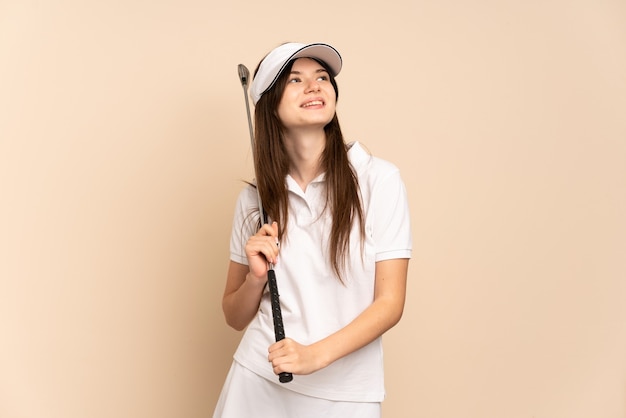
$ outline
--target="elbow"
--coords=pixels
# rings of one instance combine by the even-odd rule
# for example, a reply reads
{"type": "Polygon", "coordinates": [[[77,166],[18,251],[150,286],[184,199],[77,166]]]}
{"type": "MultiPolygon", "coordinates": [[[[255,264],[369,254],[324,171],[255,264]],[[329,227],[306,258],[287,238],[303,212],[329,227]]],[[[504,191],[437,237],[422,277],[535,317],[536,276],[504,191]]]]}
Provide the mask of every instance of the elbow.
{"type": "Polygon", "coordinates": [[[223,312],[225,321],[227,325],[237,331],[241,331],[245,329],[249,322],[242,320],[241,316],[231,310],[226,302],[223,302],[222,307],[223,312]]]}
{"type": "Polygon", "coordinates": [[[246,328],[247,324],[248,323],[243,323],[232,318],[225,314],[225,320],[227,325],[237,331],[242,331],[246,328]]]}
{"type": "Polygon", "coordinates": [[[397,325],[400,321],[403,315],[404,303],[392,303],[388,311],[389,316],[388,317],[388,321],[389,329],[397,325]]]}
{"type": "Polygon", "coordinates": [[[241,324],[233,323],[227,321],[227,325],[228,325],[232,328],[237,331],[243,331],[246,327],[246,326],[241,324]]]}
{"type": "Polygon", "coordinates": [[[394,312],[389,316],[389,325],[388,329],[392,328],[397,325],[400,321],[402,317],[403,313],[403,310],[398,310],[394,312]]]}
{"type": "Polygon", "coordinates": [[[402,318],[403,314],[403,309],[401,309],[397,314],[395,318],[395,322],[393,324],[394,326],[398,324],[402,318]]]}

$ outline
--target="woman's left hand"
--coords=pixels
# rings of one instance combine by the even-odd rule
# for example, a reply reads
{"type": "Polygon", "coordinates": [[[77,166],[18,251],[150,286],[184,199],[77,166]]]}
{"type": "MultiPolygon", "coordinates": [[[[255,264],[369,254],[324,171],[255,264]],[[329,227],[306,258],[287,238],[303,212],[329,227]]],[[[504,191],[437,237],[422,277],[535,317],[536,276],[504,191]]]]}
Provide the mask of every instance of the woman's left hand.
{"type": "Polygon", "coordinates": [[[298,375],[305,375],[310,374],[324,367],[323,363],[320,358],[319,353],[317,353],[314,345],[303,345],[289,338],[286,338],[273,344],[269,348],[268,360],[272,363],[273,371],[277,375],[283,372],[289,372],[298,375]]]}

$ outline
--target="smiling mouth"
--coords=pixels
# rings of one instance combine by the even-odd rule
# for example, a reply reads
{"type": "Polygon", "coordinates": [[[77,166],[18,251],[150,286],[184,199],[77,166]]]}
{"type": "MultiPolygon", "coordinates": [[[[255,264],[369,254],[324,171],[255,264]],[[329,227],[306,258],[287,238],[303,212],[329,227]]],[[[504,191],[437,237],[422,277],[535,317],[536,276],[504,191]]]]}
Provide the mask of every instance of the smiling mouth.
{"type": "Polygon", "coordinates": [[[305,108],[313,106],[323,106],[324,104],[325,103],[321,100],[314,100],[303,104],[303,105],[300,107],[305,108]]]}

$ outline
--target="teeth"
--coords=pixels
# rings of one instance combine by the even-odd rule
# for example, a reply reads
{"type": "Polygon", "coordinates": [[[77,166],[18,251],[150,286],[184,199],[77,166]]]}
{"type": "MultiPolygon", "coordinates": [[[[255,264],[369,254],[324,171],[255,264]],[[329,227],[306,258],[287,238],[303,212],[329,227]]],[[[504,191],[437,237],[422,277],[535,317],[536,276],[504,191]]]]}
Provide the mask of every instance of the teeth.
{"type": "Polygon", "coordinates": [[[321,101],[313,101],[306,103],[301,107],[306,107],[318,105],[322,105],[324,103],[321,101]]]}

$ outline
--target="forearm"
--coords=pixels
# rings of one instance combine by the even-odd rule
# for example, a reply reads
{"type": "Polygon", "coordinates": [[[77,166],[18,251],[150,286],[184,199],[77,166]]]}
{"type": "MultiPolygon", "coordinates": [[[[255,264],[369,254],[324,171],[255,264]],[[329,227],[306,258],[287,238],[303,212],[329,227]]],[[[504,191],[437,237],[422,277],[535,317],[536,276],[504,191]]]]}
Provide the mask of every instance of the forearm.
{"type": "Polygon", "coordinates": [[[227,325],[237,330],[242,330],[247,326],[257,313],[265,285],[265,282],[253,277],[248,272],[239,286],[235,289],[225,292],[222,302],[222,307],[227,325]]]}
{"type": "Polygon", "coordinates": [[[382,335],[399,321],[403,312],[405,300],[408,259],[395,259],[377,262],[374,295],[374,301],[352,321],[334,333],[310,345],[303,345],[289,338],[284,339],[273,344],[269,348],[268,360],[272,363],[274,373],[278,374],[284,371],[291,372],[295,374],[309,374],[326,367],[332,363],[367,345],[382,335]]]}
{"type": "Polygon", "coordinates": [[[406,281],[408,266],[408,259],[394,259],[376,263],[376,278],[374,298],[374,302],[350,323],[336,332],[314,344],[314,348],[325,367],[335,361],[363,347],[382,335],[399,321],[403,313],[406,291],[406,281]]]}
{"type": "Polygon", "coordinates": [[[404,302],[391,299],[378,299],[349,324],[340,330],[313,344],[311,348],[319,354],[315,356],[321,361],[320,368],[325,367],[337,360],[367,345],[382,335],[391,328],[398,323],[402,315],[404,302]]]}

